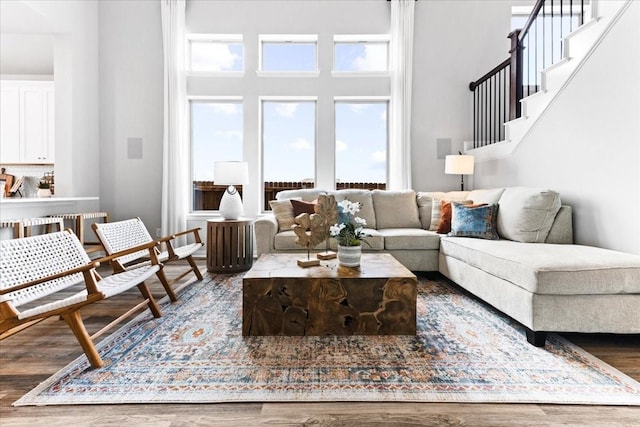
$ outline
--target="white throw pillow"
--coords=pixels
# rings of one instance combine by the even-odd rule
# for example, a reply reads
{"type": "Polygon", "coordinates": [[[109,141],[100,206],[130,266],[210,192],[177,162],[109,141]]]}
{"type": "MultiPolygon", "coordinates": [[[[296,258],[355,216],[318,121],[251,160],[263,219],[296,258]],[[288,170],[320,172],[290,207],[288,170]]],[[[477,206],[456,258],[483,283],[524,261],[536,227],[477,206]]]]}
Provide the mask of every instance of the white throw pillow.
{"type": "Polygon", "coordinates": [[[561,205],[559,193],[545,189],[521,187],[506,188],[500,199],[497,223],[497,230],[500,237],[518,242],[543,243],[546,239],[561,205]]]}
{"type": "Polygon", "coordinates": [[[278,223],[279,228],[278,232],[282,231],[291,230],[295,219],[294,214],[294,210],[290,200],[294,199],[297,200],[302,200],[301,197],[295,197],[291,199],[279,200],[273,200],[269,201],[272,211],[278,223]]]}
{"type": "Polygon", "coordinates": [[[460,201],[465,200],[469,195],[465,192],[447,192],[449,193],[444,193],[439,197],[434,197],[432,203],[430,224],[429,231],[437,231],[440,222],[441,216],[441,201],[460,201]]]}

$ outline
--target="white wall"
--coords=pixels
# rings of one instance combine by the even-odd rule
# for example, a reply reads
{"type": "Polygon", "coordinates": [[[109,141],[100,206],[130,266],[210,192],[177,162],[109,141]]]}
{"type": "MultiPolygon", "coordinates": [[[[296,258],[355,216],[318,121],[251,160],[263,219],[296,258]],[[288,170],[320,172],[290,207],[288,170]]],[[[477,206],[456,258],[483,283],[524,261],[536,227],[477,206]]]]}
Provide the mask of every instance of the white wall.
{"type": "Polygon", "coordinates": [[[93,0],[86,1],[56,1],[0,2],[1,30],[2,34],[45,34],[54,36],[53,62],[56,100],[56,194],[62,196],[98,196],[100,184],[98,171],[100,166],[98,147],[98,3],[93,0]]]}
{"type": "Polygon", "coordinates": [[[522,185],[546,187],[559,191],[564,204],[572,205],[574,209],[574,229],[577,243],[592,245],[640,254],[640,78],[640,2],[634,2],[600,44],[568,85],[534,126],[527,139],[523,140],[511,158],[476,164],[475,185],[479,188],[522,185]]]}
{"type": "Polygon", "coordinates": [[[390,7],[388,2],[379,0],[341,1],[308,0],[304,1],[195,1],[187,2],[187,32],[199,33],[244,34],[245,74],[243,78],[189,78],[188,95],[242,96],[244,105],[244,158],[250,165],[250,183],[244,186],[244,206],[246,215],[254,216],[262,212],[261,165],[260,151],[259,96],[317,96],[316,174],[315,181],[320,188],[332,188],[334,184],[334,96],[352,96],[367,95],[388,96],[390,92],[388,77],[346,78],[334,78],[331,74],[333,62],[333,34],[384,34],[389,32],[390,20],[390,7]],[[319,76],[308,78],[276,77],[261,77],[257,75],[259,50],[258,34],[317,34],[319,76]]]}
{"type": "Polygon", "coordinates": [[[414,189],[418,191],[443,191],[459,189],[460,176],[444,174],[444,159],[437,159],[437,139],[451,139],[451,155],[462,149],[463,141],[472,139],[472,92],[467,88],[470,82],[476,80],[508,57],[509,43],[507,36],[510,30],[511,6],[510,1],[417,1],[415,19],[412,118],[412,177],[414,189]]]}
{"type": "Polygon", "coordinates": [[[20,75],[53,75],[53,67],[54,39],[52,35],[44,34],[5,34],[4,32],[0,38],[0,74],[5,75],[11,74],[20,75]]]}
{"type": "Polygon", "coordinates": [[[163,132],[163,60],[160,3],[155,1],[137,0],[132,1],[104,0],[99,3],[100,41],[100,179],[102,183],[100,195],[103,209],[109,211],[113,220],[120,220],[140,216],[153,236],[161,221],[162,150],[163,132]],[[127,151],[128,138],[142,138],[143,151],[141,159],[129,159],[127,151]]]}
{"type": "MultiPolygon", "coordinates": [[[[103,209],[109,210],[115,219],[141,215],[152,232],[160,223],[160,191],[162,123],[162,45],[159,4],[155,2],[106,0],[100,2],[100,154],[103,209]],[[142,160],[126,160],[126,141],[127,137],[143,137],[144,155],[142,160]]],[[[431,0],[416,2],[415,50],[412,140],[414,156],[413,175],[414,187],[419,190],[457,189],[459,177],[443,175],[444,161],[436,159],[435,138],[452,138],[454,153],[471,134],[471,94],[467,84],[507,57],[510,10],[509,1],[470,1],[458,2],[431,0]]],[[[333,95],[359,95],[362,89],[352,78],[331,84],[330,69],[321,64],[331,64],[332,34],[384,33],[389,31],[389,3],[382,0],[336,1],[252,1],[188,0],[187,5],[187,26],[190,33],[245,33],[245,67],[254,69],[257,62],[257,40],[260,33],[311,33],[320,35],[320,77],[311,83],[306,79],[290,79],[285,82],[249,75],[244,79],[223,79],[189,78],[188,93],[215,95],[242,95],[245,99],[245,159],[259,166],[258,133],[258,93],[302,95],[320,93],[318,108],[319,125],[325,128],[319,134],[319,144],[333,141],[333,95]]],[[[256,184],[251,188],[246,188],[245,207],[250,214],[259,212],[260,187],[256,184]]],[[[319,170],[318,185],[331,186],[333,171],[319,170]]],[[[259,183],[259,168],[253,167],[252,183],[259,183]]],[[[383,85],[382,93],[389,88],[383,85]]]]}

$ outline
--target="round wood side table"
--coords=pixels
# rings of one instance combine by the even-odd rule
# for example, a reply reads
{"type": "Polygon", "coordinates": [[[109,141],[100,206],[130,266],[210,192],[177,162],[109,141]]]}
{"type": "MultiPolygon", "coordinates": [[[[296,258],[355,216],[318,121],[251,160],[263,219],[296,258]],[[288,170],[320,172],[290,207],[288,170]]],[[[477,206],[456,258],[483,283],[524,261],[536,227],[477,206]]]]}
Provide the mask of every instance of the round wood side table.
{"type": "Polygon", "coordinates": [[[253,263],[253,220],[246,218],[240,218],[236,220],[226,220],[222,218],[207,219],[207,271],[215,273],[231,273],[249,270],[253,263]]]}

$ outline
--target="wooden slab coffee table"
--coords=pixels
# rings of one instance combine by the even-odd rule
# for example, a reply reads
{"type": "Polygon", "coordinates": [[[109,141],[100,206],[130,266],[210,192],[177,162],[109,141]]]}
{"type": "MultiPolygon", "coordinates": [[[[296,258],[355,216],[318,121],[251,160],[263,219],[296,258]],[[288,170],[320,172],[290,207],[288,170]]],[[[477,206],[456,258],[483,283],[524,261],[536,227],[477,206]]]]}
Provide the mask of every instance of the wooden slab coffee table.
{"type": "Polygon", "coordinates": [[[336,260],[322,261],[320,266],[307,268],[298,267],[297,260],[307,255],[297,254],[267,254],[261,256],[243,278],[243,336],[288,335],[414,335],[416,331],[416,312],[417,278],[390,254],[363,253],[360,269],[339,267],[336,260]]]}

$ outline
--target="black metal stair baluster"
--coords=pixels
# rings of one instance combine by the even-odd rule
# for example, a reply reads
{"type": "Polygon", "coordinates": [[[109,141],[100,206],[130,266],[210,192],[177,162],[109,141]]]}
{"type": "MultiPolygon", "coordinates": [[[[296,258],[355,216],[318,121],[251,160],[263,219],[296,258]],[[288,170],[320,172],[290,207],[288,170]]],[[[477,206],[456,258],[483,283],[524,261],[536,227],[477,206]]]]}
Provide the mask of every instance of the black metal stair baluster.
{"type": "Polygon", "coordinates": [[[573,30],[573,0],[569,0],[569,13],[570,17],[569,24],[570,27],[569,32],[571,33],[573,30]]]}

